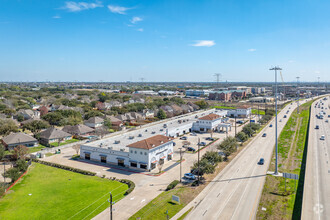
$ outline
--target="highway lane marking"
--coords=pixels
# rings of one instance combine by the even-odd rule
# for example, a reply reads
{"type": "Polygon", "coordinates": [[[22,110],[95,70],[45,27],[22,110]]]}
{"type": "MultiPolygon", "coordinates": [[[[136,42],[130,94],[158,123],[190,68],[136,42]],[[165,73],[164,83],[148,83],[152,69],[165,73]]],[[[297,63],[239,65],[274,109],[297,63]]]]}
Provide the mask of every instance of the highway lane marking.
{"type": "Polygon", "coordinates": [[[203,217],[207,211],[206,209],[205,212],[203,213],[203,217]]]}

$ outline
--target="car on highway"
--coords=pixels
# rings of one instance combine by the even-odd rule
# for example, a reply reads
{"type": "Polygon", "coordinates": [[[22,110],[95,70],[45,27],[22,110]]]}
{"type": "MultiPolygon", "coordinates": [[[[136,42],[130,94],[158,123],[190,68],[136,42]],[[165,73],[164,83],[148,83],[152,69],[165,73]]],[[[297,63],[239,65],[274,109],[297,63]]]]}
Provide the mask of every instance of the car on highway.
{"type": "Polygon", "coordinates": [[[282,122],[281,118],[279,121],[280,122],[282,122]]]}
{"type": "Polygon", "coordinates": [[[284,118],[287,118],[287,115],[284,115],[284,118]]]}
{"type": "Polygon", "coordinates": [[[319,129],[319,125],[316,125],[315,129],[319,129]]]}
{"type": "Polygon", "coordinates": [[[328,119],[326,119],[325,122],[328,123],[328,119]]]}
{"type": "Polygon", "coordinates": [[[183,136],[179,138],[181,139],[179,140],[187,140],[187,137],[183,136]]]}
{"type": "Polygon", "coordinates": [[[185,173],[184,176],[185,179],[194,180],[196,179],[196,176],[194,174],[190,173],[185,173]]]}
{"type": "Polygon", "coordinates": [[[263,133],[262,137],[266,137],[268,135],[265,133],[263,133]]]}
{"type": "Polygon", "coordinates": [[[274,125],[270,124],[269,127],[272,127],[274,125]]]}
{"type": "Polygon", "coordinates": [[[325,140],[325,135],[321,135],[320,141],[321,140],[325,140]]]}
{"type": "Polygon", "coordinates": [[[264,163],[264,158],[260,158],[260,160],[258,162],[259,165],[263,165],[264,163]]]}

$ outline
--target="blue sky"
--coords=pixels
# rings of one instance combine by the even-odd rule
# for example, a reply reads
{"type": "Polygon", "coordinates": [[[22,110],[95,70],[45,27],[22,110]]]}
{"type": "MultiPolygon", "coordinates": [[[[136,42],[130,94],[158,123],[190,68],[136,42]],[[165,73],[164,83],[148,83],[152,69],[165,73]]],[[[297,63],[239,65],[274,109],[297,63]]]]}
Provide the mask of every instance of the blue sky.
{"type": "Polygon", "coordinates": [[[0,0],[0,81],[101,81],[140,81],[141,77],[148,81],[189,81],[202,82],[215,80],[214,73],[222,73],[222,81],[273,81],[275,75],[267,69],[274,65],[278,65],[283,68],[282,72],[285,82],[294,81],[297,75],[303,81],[317,81],[318,75],[321,81],[329,81],[330,39],[330,1],[308,0],[164,0],[133,1],[129,0],[77,1],[45,0],[0,0]]]}

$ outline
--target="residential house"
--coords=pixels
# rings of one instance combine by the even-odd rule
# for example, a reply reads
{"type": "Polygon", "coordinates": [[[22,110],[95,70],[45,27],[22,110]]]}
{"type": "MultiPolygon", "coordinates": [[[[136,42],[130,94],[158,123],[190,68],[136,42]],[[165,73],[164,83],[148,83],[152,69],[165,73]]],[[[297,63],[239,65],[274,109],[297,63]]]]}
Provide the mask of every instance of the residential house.
{"type": "Polygon", "coordinates": [[[174,115],[174,111],[172,107],[168,105],[164,105],[166,106],[160,106],[159,108],[164,110],[167,116],[167,118],[173,117],[174,115]]]}
{"type": "Polygon", "coordinates": [[[183,109],[179,106],[175,104],[172,104],[171,107],[173,110],[173,112],[175,116],[178,115],[183,114],[183,109]]]}
{"type": "Polygon", "coordinates": [[[123,121],[122,121],[119,119],[113,116],[107,116],[107,117],[110,121],[113,128],[117,129],[123,126],[123,121]]]}
{"type": "Polygon", "coordinates": [[[155,116],[155,112],[151,110],[147,109],[146,109],[144,110],[143,110],[142,114],[144,118],[154,118],[155,116]]]}
{"type": "Polygon", "coordinates": [[[29,147],[33,147],[38,146],[38,140],[33,137],[29,135],[24,133],[19,132],[17,133],[12,133],[4,137],[3,136],[2,142],[6,149],[11,150],[13,150],[16,146],[21,145],[23,145],[29,147]]]}
{"type": "Polygon", "coordinates": [[[47,114],[50,110],[49,108],[45,106],[42,106],[39,108],[40,116],[41,117],[47,114]]]}
{"type": "Polygon", "coordinates": [[[72,135],[82,136],[86,135],[90,135],[90,134],[94,133],[94,129],[85,125],[81,124],[77,124],[79,125],[74,125],[72,126],[68,125],[63,127],[62,131],[66,132],[72,135]]]}
{"type": "Polygon", "coordinates": [[[20,109],[17,114],[18,115],[22,115],[24,118],[24,120],[32,119],[36,119],[40,118],[40,113],[38,111],[34,111],[30,109],[20,109]]]}
{"type": "Polygon", "coordinates": [[[54,127],[51,127],[39,133],[40,143],[45,145],[49,145],[51,143],[62,141],[64,141],[72,139],[72,135],[59,129],[54,127]]]}
{"type": "Polygon", "coordinates": [[[84,124],[87,126],[95,129],[96,128],[103,126],[104,122],[104,119],[96,116],[97,117],[92,117],[85,121],[84,124]]]}

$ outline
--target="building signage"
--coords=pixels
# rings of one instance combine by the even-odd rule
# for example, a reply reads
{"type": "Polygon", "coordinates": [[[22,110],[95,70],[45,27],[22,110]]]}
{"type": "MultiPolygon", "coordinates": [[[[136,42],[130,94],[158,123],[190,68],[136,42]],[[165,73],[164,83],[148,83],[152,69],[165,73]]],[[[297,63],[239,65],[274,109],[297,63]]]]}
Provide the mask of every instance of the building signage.
{"type": "Polygon", "coordinates": [[[299,175],[297,174],[287,173],[283,173],[283,177],[285,178],[298,180],[299,179],[299,175]]]}
{"type": "Polygon", "coordinates": [[[178,196],[172,195],[172,200],[176,202],[180,203],[180,198],[178,196]]]}

